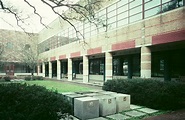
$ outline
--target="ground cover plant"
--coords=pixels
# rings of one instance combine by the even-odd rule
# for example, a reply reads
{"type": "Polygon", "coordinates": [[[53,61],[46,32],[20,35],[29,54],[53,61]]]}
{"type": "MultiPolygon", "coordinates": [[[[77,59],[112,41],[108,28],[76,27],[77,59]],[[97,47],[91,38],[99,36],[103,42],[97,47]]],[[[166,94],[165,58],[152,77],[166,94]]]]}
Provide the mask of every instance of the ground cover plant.
{"type": "Polygon", "coordinates": [[[110,80],[104,83],[103,90],[107,90],[116,92],[121,93],[130,94],[131,96],[131,103],[134,104],[144,106],[151,108],[165,110],[174,110],[178,109],[185,108],[185,84],[183,83],[172,81],[161,81],[149,79],[118,79],[114,80],[110,80]]]}
{"type": "Polygon", "coordinates": [[[0,86],[0,96],[1,94],[0,101],[0,120],[59,120],[64,114],[65,113],[70,113],[71,111],[71,107],[68,102],[64,99],[62,95],[47,89],[46,88],[41,86],[24,84],[18,83],[1,83],[0,86]]]}
{"type": "Polygon", "coordinates": [[[47,87],[45,88],[55,91],[56,89],[59,93],[64,92],[70,92],[85,91],[91,90],[93,89],[88,87],[77,85],[79,84],[71,84],[70,82],[70,84],[66,82],[57,81],[47,80],[39,81],[41,80],[37,80],[33,81],[25,81],[20,83],[26,83],[32,85],[36,84],[37,85],[47,87]]]}

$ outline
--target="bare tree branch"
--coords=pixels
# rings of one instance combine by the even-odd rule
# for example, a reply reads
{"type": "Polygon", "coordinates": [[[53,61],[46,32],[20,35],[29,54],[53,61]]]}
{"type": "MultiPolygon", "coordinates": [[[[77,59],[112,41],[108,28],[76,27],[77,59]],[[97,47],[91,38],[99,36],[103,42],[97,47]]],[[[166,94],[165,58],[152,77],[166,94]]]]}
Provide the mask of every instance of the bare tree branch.
{"type": "MultiPolygon", "coordinates": [[[[105,0],[87,0],[81,1],[77,3],[70,3],[66,0],[40,0],[41,2],[50,7],[52,11],[62,19],[68,23],[73,27],[76,32],[76,35],[78,39],[79,37],[78,35],[82,36],[84,40],[84,35],[78,30],[72,21],[73,20],[79,21],[83,22],[87,20],[88,22],[93,23],[96,27],[98,30],[98,25],[102,24],[100,25],[106,26],[101,19],[96,16],[95,15],[95,11],[99,10],[101,6],[101,3],[105,0]],[[68,8],[68,11],[61,10],[61,8],[63,8],[66,7],[68,8]]],[[[5,11],[14,15],[17,22],[17,24],[20,28],[26,32],[25,29],[18,23],[24,23],[24,19],[18,15],[19,14],[15,12],[9,7],[5,7],[2,0],[0,0],[0,9],[2,9],[5,11]]],[[[43,19],[42,17],[37,11],[36,7],[26,0],[23,1],[28,4],[33,10],[33,13],[39,17],[39,20],[42,25],[47,28],[49,27],[43,23],[43,19]]]]}
{"type": "Polygon", "coordinates": [[[39,17],[40,21],[41,24],[47,28],[48,28],[47,25],[46,25],[42,22],[42,18],[38,12],[37,12],[36,8],[32,5],[26,0],[24,0],[28,5],[34,9],[34,14],[35,14],[39,17]]]}

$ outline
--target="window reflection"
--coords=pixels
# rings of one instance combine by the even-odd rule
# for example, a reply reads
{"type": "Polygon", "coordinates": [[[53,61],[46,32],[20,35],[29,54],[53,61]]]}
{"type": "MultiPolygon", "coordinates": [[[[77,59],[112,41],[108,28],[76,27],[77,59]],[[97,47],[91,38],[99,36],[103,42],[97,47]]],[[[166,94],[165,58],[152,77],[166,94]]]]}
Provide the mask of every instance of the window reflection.
{"type": "Polygon", "coordinates": [[[105,66],[104,67],[105,62],[104,58],[98,58],[94,59],[90,59],[89,62],[90,62],[89,65],[89,72],[90,74],[99,75],[103,75],[104,74],[105,66]]]}

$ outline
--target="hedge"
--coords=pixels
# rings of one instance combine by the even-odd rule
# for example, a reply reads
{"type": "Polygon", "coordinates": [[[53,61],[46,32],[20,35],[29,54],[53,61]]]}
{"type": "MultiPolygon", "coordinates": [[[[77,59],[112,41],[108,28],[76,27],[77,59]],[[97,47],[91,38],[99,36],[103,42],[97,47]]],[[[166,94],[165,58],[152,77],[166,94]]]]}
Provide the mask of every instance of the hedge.
{"type": "Polygon", "coordinates": [[[24,79],[28,81],[33,80],[41,80],[45,79],[41,76],[25,76],[25,78],[24,79]]]}
{"type": "Polygon", "coordinates": [[[48,90],[44,87],[34,85],[30,85],[17,83],[3,83],[5,84],[0,84],[0,96],[1,94],[0,101],[0,120],[58,120],[67,113],[71,114],[70,113],[71,111],[71,107],[68,102],[64,99],[62,95],[58,94],[57,92],[53,92],[49,90],[48,90]]]}
{"type": "Polygon", "coordinates": [[[103,88],[103,90],[111,91],[121,93],[130,94],[131,96],[131,103],[134,104],[148,107],[156,109],[167,110],[174,110],[178,109],[185,108],[185,84],[183,83],[172,81],[161,81],[150,79],[118,79],[114,80],[110,80],[104,83],[103,88]]]}

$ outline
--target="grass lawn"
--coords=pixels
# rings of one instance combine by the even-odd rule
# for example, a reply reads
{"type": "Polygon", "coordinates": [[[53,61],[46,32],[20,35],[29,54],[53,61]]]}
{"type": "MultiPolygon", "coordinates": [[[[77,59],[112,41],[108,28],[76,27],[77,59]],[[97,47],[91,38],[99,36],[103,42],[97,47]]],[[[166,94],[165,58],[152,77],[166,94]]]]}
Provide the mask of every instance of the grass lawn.
{"type": "Polygon", "coordinates": [[[34,84],[46,87],[46,88],[54,91],[57,90],[59,92],[70,92],[85,91],[92,90],[92,88],[85,87],[78,85],[68,83],[56,81],[46,81],[48,80],[39,81],[35,80],[37,81],[25,81],[20,83],[26,83],[31,85],[35,85],[34,84]]]}

